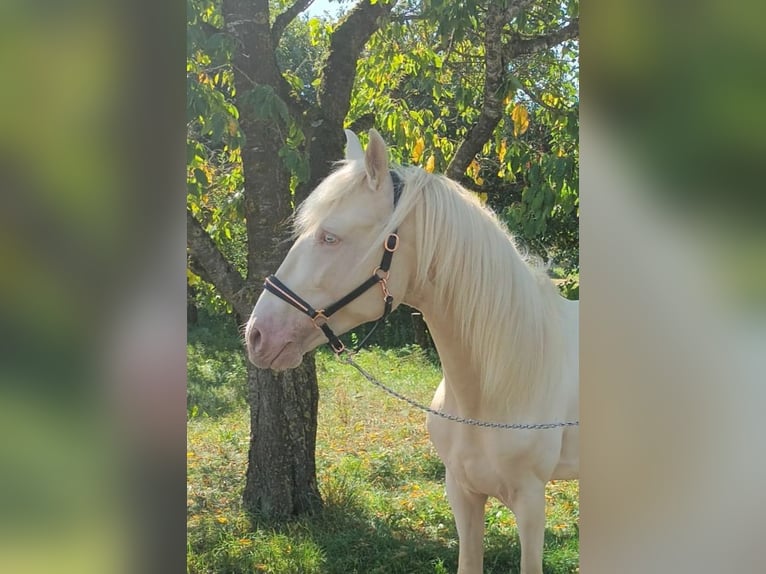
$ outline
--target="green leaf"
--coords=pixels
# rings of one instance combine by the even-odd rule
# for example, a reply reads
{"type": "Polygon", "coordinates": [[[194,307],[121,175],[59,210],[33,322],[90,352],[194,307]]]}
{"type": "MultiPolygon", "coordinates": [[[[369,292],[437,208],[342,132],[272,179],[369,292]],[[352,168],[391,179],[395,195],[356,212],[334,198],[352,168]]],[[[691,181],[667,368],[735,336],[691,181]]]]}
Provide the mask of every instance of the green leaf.
{"type": "Polygon", "coordinates": [[[193,171],[196,182],[202,186],[207,186],[209,183],[206,173],[202,170],[196,167],[193,171]]]}
{"type": "Polygon", "coordinates": [[[280,119],[287,124],[290,118],[288,109],[286,104],[278,95],[272,86],[260,84],[251,90],[244,98],[247,103],[251,106],[256,116],[261,119],[274,120],[280,119]]]}

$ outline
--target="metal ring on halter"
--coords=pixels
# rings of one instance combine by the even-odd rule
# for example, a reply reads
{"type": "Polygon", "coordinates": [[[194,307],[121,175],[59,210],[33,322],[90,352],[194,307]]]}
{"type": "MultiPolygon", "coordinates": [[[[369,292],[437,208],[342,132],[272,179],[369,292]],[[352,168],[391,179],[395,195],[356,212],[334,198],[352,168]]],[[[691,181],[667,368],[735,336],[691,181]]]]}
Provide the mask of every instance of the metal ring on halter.
{"type": "Polygon", "coordinates": [[[328,318],[325,314],[324,308],[319,310],[317,310],[315,315],[311,317],[312,322],[317,329],[321,329],[322,325],[326,324],[328,322],[328,318]],[[321,320],[325,321],[319,325],[316,320],[321,320]]]}
{"type": "Polygon", "coordinates": [[[338,343],[339,347],[336,347],[334,341],[329,341],[329,345],[337,356],[338,356],[345,351],[346,351],[346,347],[343,342],[339,339],[336,339],[337,343],[338,343]]]}
{"type": "Polygon", "coordinates": [[[387,282],[387,279],[388,281],[390,275],[390,271],[383,270],[379,265],[374,271],[373,274],[378,277],[379,281],[382,282],[387,282]]]}
{"type": "Polygon", "coordinates": [[[392,232],[384,243],[384,249],[389,252],[392,253],[398,249],[400,241],[398,234],[392,232]],[[393,247],[389,247],[388,242],[391,238],[394,238],[394,243],[393,247]]]}

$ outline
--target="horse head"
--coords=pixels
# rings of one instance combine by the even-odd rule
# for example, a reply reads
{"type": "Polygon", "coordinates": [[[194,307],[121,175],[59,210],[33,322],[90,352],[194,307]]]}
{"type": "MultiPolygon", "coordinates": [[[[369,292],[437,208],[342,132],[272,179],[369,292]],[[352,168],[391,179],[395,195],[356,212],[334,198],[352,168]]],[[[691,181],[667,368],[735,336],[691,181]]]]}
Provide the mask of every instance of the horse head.
{"type": "Polygon", "coordinates": [[[378,319],[385,309],[381,295],[392,294],[388,309],[401,302],[407,279],[405,255],[392,256],[390,272],[379,270],[382,254],[398,248],[398,239],[392,240],[387,233],[395,206],[394,185],[386,145],[379,133],[373,129],[369,133],[369,144],[364,152],[356,135],[347,130],[346,160],[318,186],[298,209],[295,218],[295,242],[275,274],[268,279],[247,323],[245,334],[249,358],[257,367],[281,370],[298,367],[304,354],[329,340],[321,326],[328,325],[333,333],[342,334],[363,323],[378,319]],[[343,301],[365,283],[371,281],[372,276],[383,281],[372,281],[367,289],[339,307],[333,304],[343,301]]]}

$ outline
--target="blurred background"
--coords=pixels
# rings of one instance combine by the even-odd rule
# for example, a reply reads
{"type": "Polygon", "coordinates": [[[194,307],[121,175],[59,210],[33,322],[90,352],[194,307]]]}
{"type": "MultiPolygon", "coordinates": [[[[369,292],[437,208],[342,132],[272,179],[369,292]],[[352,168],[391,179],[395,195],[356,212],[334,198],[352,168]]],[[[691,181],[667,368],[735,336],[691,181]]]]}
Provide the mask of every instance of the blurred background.
{"type": "Polygon", "coordinates": [[[595,1],[582,6],[581,233],[581,387],[582,391],[581,572],[753,572],[763,570],[757,526],[766,507],[766,465],[759,455],[764,434],[762,411],[766,403],[764,305],[766,258],[765,193],[760,169],[766,149],[763,138],[766,40],[757,28],[764,11],[760,3],[706,1],[694,3],[595,1]]]}
{"type": "Polygon", "coordinates": [[[0,168],[0,338],[0,425],[3,437],[0,452],[0,572],[172,572],[184,569],[185,284],[184,83],[185,3],[99,2],[88,0],[60,2],[12,0],[4,3],[0,29],[0,168]]]}
{"type": "MultiPolygon", "coordinates": [[[[0,572],[176,572],[185,568],[185,262],[185,3],[47,2],[7,1],[0,27],[0,167],[0,323],[3,343],[0,376],[0,572]]],[[[581,387],[582,391],[581,572],[755,572],[764,569],[758,548],[760,519],[766,509],[766,465],[763,460],[764,360],[765,197],[760,168],[765,154],[766,36],[758,29],[765,9],[757,1],[677,3],[597,0],[582,7],[581,40],[581,387]]]]}

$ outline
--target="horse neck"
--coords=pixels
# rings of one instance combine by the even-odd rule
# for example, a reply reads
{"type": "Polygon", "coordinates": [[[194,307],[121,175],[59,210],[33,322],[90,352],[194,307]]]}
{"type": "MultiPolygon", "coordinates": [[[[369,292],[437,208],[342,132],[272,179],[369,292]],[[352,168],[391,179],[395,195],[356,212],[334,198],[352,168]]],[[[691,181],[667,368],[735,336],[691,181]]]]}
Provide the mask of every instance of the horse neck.
{"type": "MultiPolygon", "coordinates": [[[[483,393],[487,371],[486,367],[487,359],[482,353],[482,345],[480,341],[466,340],[461,334],[465,323],[472,318],[473,309],[457,308],[449,302],[454,299],[453,294],[439,287],[439,274],[435,274],[434,281],[423,285],[412,285],[404,302],[422,311],[441,360],[447,388],[447,399],[465,416],[485,416],[489,413],[507,413],[514,403],[520,406],[526,395],[524,389],[505,388],[503,395],[513,400],[507,402],[502,400],[498,401],[483,393]],[[442,293],[442,301],[437,293],[442,293]]],[[[526,289],[537,289],[536,280],[509,242],[508,247],[508,258],[514,257],[519,260],[513,262],[513,272],[519,274],[514,279],[526,282],[526,289]]],[[[507,321],[511,309],[499,304],[492,319],[500,322],[507,321]]],[[[506,355],[519,353],[518,361],[525,360],[523,347],[519,348],[509,340],[506,355]]],[[[409,228],[415,224],[410,220],[405,223],[407,236],[413,237],[409,228]]],[[[415,255],[416,265],[421,266],[427,262],[418,261],[415,255]]],[[[496,292],[506,287],[499,285],[492,291],[496,292]]],[[[487,323],[487,330],[497,326],[487,323]]],[[[507,380],[512,386],[514,381],[507,380]]],[[[479,241],[479,249],[483,248],[479,241]]]]}
{"type": "Polygon", "coordinates": [[[479,383],[481,375],[481,371],[470,351],[455,335],[459,328],[459,317],[442,309],[433,300],[426,299],[420,302],[418,307],[422,312],[426,321],[433,341],[438,353],[446,383],[447,407],[457,406],[461,415],[477,418],[482,416],[481,391],[479,383]]]}

